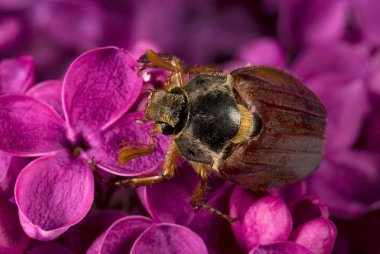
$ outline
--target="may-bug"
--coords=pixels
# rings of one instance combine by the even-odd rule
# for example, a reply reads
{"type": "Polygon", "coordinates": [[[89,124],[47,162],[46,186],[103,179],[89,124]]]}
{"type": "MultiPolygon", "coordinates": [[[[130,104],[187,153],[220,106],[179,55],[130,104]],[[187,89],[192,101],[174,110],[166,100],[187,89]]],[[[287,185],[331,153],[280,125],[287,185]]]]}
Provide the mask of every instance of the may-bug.
{"type": "MultiPolygon", "coordinates": [[[[165,90],[153,90],[149,96],[145,112],[147,120],[155,122],[152,134],[159,132],[172,137],[161,174],[156,176],[140,177],[121,180],[117,184],[143,185],[156,183],[173,176],[177,159],[180,154],[193,165],[194,169],[201,176],[201,181],[193,194],[192,205],[212,209],[202,202],[202,196],[206,188],[208,176],[213,173],[249,189],[264,189],[283,186],[302,179],[316,169],[322,160],[325,137],[326,113],[324,107],[316,96],[300,81],[286,72],[270,67],[254,66],[237,69],[229,73],[221,72],[217,68],[203,66],[183,67],[177,57],[148,50],[140,59],[143,64],[142,68],[162,68],[171,72],[165,84],[165,90]],[[189,76],[194,77],[186,83],[189,76]]],[[[119,161],[122,164],[133,158],[154,152],[153,138],[146,147],[128,145],[120,150],[119,161]]]]}

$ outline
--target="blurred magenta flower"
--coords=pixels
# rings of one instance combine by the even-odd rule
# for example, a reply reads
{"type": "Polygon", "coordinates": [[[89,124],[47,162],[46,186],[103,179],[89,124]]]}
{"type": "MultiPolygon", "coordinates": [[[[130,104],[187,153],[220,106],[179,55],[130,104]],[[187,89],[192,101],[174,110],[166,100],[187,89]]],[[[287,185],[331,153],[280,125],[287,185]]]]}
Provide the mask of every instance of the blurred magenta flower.
{"type": "Polygon", "coordinates": [[[167,143],[166,139],[158,138],[156,143],[160,145],[155,154],[138,160],[123,168],[117,164],[117,153],[120,143],[124,140],[139,140],[144,143],[149,136],[150,125],[139,126],[133,121],[143,115],[140,113],[125,114],[136,99],[140,91],[142,83],[135,70],[136,62],[127,51],[111,47],[99,49],[83,54],[70,66],[63,83],[63,111],[67,122],[51,107],[39,100],[32,97],[20,95],[5,95],[0,98],[0,115],[3,120],[0,126],[0,149],[4,152],[20,156],[42,156],[26,166],[18,176],[15,188],[15,198],[18,206],[21,223],[26,233],[31,237],[43,240],[54,239],[83,218],[91,207],[94,193],[94,180],[88,162],[93,156],[100,166],[113,166],[114,171],[127,175],[137,175],[155,170],[162,160],[163,148],[167,143]]]}
{"type": "Polygon", "coordinates": [[[0,62],[0,95],[7,94],[22,94],[26,92],[34,83],[34,62],[32,58],[27,56],[23,56],[13,59],[5,59],[0,62]]]}
{"type": "Polygon", "coordinates": [[[358,141],[361,137],[365,121],[370,115],[372,108],[368,86],[368,81],[373,71],[369,49],[360,45],[353,46],[343,42],[337,42],[332,45],[321,45],[312,47],[305,51],[294,61],[292,69],[305,80],[306,84],[317,94],[324,104],[328,113],[328,119],[326,149],[325,159],[318,171],[308,179],[309,186],[329,207],[332,214],[340,218],[351,218],[360,216],[378,207],[380,203],[380,191],[379,186],[380,176],[378,155],[364,146],[357,146],[358,141]]]}
{"type": "Polygon", "coordinates": [[[234,59],[226,64],[224,69],[231,71],[238,68],[249,65],[258,65],[271,66],[282,69],[285,69],[287,64],[286,53],[284,48],[279,41],[274,38],[267,38],[263,37],[263,38],[258,39],[248,42],[244,44],[239,48],[235,54],[234,59]]]}
{"type": "Polygon", "coordinates": [[[280,2],[279,9],[279,14],[277,22],[278,34],[284,44],[291,49],[302,49],[316,44],[336,41],[345,35],[346,19],[348,14],[349,0],[335,0],[329,1],[325,0],[315,1],[293,0],[285,0],[280,2]]]}
{"type": "Polygon", "coordinates": [[[378,47],[380,44],[380,36],[378,32],[380,28],[380,22],[379,24],[380,19],[379,15],[380,11],[380,3],[375,0],[353,0],[352,3],[352,9],[354,13],[357,23],[358,28],[366,41],[370,44],[378,47]]]}

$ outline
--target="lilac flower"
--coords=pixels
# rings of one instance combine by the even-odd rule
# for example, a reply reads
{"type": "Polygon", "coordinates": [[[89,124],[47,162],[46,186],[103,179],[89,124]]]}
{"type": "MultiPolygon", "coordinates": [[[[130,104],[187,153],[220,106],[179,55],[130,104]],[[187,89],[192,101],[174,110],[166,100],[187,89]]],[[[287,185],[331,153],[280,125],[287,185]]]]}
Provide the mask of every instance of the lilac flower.
{"type": "Polygon", "coordinates": [[[284,242],[284,247],[288,248],[286,245],[294,246],[296,244],[301,245],[313,253],[330,253],[334,243],[337,231],[334,224],[328,218],[327,207],[322,204],[316,197],[310,196],[302,196],[288,206],[281,198],[262,193],[257,194],[242,190],[240,187],[236,187],[231,197],[230,206],[230,214],[233,216],[238,216],[243,219],[231,225],[241,247],[246,250],[252,249],[257,251],[266,246],[264,249],[270,246],[276,246],[278,242],[284,242]]]}
{"type": "MultiPolygon", "coordinates": [[[[131,250],[133,254],[136,249],[147,252],[153,245],[155,250],[166,249],[168,254],[171,247],[179,244],[176,239],[183,236],[172,236],[172,242],[167,242],[165,247],[159,247],[161,236],[159,239],[147,238],[146,234],[160,235],[158,226],[175,227],[182,225],[179,229],[188,229],[182,232],[190,235],[185,238],[190,239],[195,235],[202,241],[193,239],[195,246],[206,246],[208,253],[248,253],[259,253],[267,248],[292,253],[291,250],[303,251],[302,253],[330,253],[337,233],[335,226],[328,218],[329,214],[326,206],[316,197],[302,195],[301,190],[297,185],[287,194],[282,191],[276,192],[286,196],[291,192],[297,193],[288,205],[280,196],[274,196],[269,193],[256,193],[248,191],[236,186],[231,194],[231,185],[223,183],[217,179],[211,179],[212,190],[208,195],[208,203],[224,212],[228,212],[228,202],[230,198],[230,211],[229,215],[240,219],[230,225],[226,220],[216,215],[204,210],[195,211],[191,206],[189,200],[197,179],[196,175],[188,165],[182,163],[174,179],[149,187],[139,187],[138,191],[140,198],[152,219],[136,216],[128,216],[116,222],[99,236],[87,253],[120,253],[115,250],[131,250]]],[[[197,253],[203,253],[199,249],[197,253]]],[[[171,234],[169,230],[166,234],[171,234]]]]}
{"type": "Polygon", "coordinates": [[[54,239],[83,218],[91,207],[94,193],[94,180],[88,162],[93,156],[100,167],[109,168],[115,173],[132,176],[155,171],[162,160],[163,150],[168,141],[163,138],[156,138],[157,152],[150,156],[136,160],[125,167],[120,167],[117,161],[117,152],[122,141],[127,140],[146,142],[149,137],[150,125],[137,126],[134,119],[143,117],[141,113],[125,114],[139,94],[142,82],[136,75],[135,68],[136,62],[127,52],[116,48],[109,47],[91,51],[81,56],[70,66],[63,83],[63,110],[66,122],[48,105],[32,97],[17,95],[7,95],[0,98],[0,114],[3,121],[0,127],[0,147],[2,151],[19,156],[42,156],[26,166],[18,176],[15,188],[15,198],[19,209],[20,221],[26,233],[31,237],[43,240],[54,239]]]}
{"type": "MultiPolygon", "coordinates": [[[[128,216],[123,219],[121,219],[100,235],[88,251],[88,253],[110,253],[109,248],[125,251],[131,249],[137,253],[149,252],[148,250],[152,249],[160,250],[164,253],[172,253],[171,250],[182,248],[183,244],[188,245],[184,253],[237,253],[239,248],[236,244],[228,221],[207,211],[203,210],[196,212],[190,204],[190,197],[197,180],[197,176],[189,165],[185,163],[178,167],[175,178],[165,182],[148,187],[139,187],[137,190],[141,200],[149,214],[151,219],[139,216],[128,216]],[[168,240],[165,246],[159,247],[163,243],[160,239],[165,236],[168,240]],[[149,240],[152,234],[157,236],[157,241],[149,240]],[[134,225],[133,227],[125,225],[134,225]]],[[[232,190],[229,185],[221,188],[216,188],[216,191],[211,193],[211,204],[227,211],[228,207],[228,194],[232,190]]],[[[217,181],[213,186],[220,186],[223,181],[217,181]]]]}
{"type": "Polygon", "coordinates": [[[93,253],[132,253],[136,254],[149,253],[201,253],[208,253],[205,244],[199,236],[189,229],[179,225],[167,223],[154,223],[148,218],[141,216],[128,216],[118,220],[103,234],[94,243],[87,252],[88,254],[93,253]]]}

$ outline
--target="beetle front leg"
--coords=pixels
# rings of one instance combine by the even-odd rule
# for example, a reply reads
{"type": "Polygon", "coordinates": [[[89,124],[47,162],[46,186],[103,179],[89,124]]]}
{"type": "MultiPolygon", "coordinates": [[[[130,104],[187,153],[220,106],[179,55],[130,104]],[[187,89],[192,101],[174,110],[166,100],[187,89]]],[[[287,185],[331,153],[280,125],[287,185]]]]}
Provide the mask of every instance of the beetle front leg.
{"type": "Polygon", "coordinates": [[[170,71],[171,73],[165,83],[165,90],[168,91],[175,87],[184,87],[184,81],[182,73],[183,71],[183,67],[181,63],[180,59],[172,55],[160,53],[157,53],[150,49],[148,49],[144,55],[139,58],[139,62],[144,64],[139,68],[139,72],[140,71],[146,68],[161,68],[170,71]]]}
{"type": "Polygon", "coordinates": [[[160,175],[152,176],[141,177],[129,178],[121,180],[115,183],[117,186],[128,185],[134,187],[146,185],[150,185],[161,182],[168,179],[172,178],[174,174],[176,166],[179,156],[179,150],[174,140],[172,140],[168,148],[163,165],[163,170],[162,170],[160,175]]]}
{"type": "Polygon", "coordinates": [[[125,145],[120,149],[119,150],[118,158],[119,164],[123,165],[127,163],[129,161],[135,158],[151,154],[155,151],[154,146],[154,139],[153,141],[154,135],[155,135],[161,132],[161,128],[160,128],[159,124],[154,124],[151,134],[150,139],[148,144],[144,144],[139,142],[127,142],[121,143],[125,145]]]}
{"type": "Polygon", "coordinates": [[[171,178],[174,174],[176,163],[179,157],[179,150],[174,140],[172,140],[168,148],[163,165],[163,169],[159,175],[151,176],[146,176],[127,178],[115,181],[110,181],[106,179],[99,175],[100,174],[96,171],[96,167],[93,159],[90,163],[92,169],[99,180],[105,184],[110,187],[129,186],[134,187],[153,184],[158,183],[171,178]]]}

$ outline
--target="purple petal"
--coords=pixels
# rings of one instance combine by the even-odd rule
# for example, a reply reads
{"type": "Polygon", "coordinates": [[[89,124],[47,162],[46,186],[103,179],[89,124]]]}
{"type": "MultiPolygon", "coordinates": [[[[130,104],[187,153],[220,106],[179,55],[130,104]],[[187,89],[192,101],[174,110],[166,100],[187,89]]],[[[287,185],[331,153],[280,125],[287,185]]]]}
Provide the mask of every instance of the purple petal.
{"type": "Polygon", "coordinates": [[[86,253],[86,251],[91,245],[97,237],[98,237],[104,232],[116,221],[121,218],[125,216],[125,213],[115,210],[99,210],[94,213],[90,214],[83,220],[79,223],[69,229],[68,233],[70,241],[70,245],[74,249],[76,253],[86,253]]]}
{"type": "Polygon", "coordinates": [[[321,217],[326,218],[326,220],[329,216],[328,207],[323,203],[316,196],[312,195],[309,194],[298,200],[298,201],[291,205],[290,210],[292,215],[293,223],[293,227],[296,228],[302,224],[307,222],[307,221],[321,217]]]}
{"type": "Polygon", "coordinates": [[[185,227],[179,225],[173,224],[153,224],[143,233],[140,236],[135,242],[131,250],[130,254],[144,254],[148,253],[163,254],[179,253],[184,254],[192,254],[196,253],[199,254],[208,253],[205,244],[199,236],[189,229],[185,227]]]}
{"type": "MultiPolygon", "coordinates": [[[[12,17],[1,18],[3,19],[0,22],[0,31],[2,31],[0,34],[0,52],[2,51],[6,51],[8,48],[13,46],[17,41],[20,37],[22,33],[22,25],[20,21],[16,18],[12,17]]],[[[0,4],[1,6],[1,1],[0,4]]],[[[0,92],[1,94],[1,89],[0,92]]]]}
{"type": "Polygon", "coordinates": [[[64,115],[62,107],[62,82],[59,80],[49,80],[40,83],[28,90],[26,94],[37,99],[46,103],[50,106],[58,113],[63,117],[64,117],[64,115]]]}
{"type": "Polygon", "coordinates": [[[315,254],[328,254],[332,251],[337,233],[336,227],[330,220],[323,218],[317,218],[306,223],[302,225],[294,232],[290,238],[293,241],[299,244],[304,246],[310,250],[315,254]]]}
{"type": "Polygon", "coordinates": [[[138,193],[141,200],[152,219],[157,222],[175,223],[187,226],[192,219],[195,213],[194,208],[191,206],[190,201],[191,196],[199,179],[192,168],[186,162],[176,167],[176,173],[173,179],[151,186],[146,186],[138,188],[138,193]]]}
{"type": "Polygon", "coordinates": [[[31,57],[25,56],[20,57],[15,59],[10,59],[4,60],[0,62],[0,94],[22,94],[33,84],[34,80],[34,61],[31,57]]]}
{"type": "Polygon", "coordinates": [[[243,219],[242,230],[243,238],[247,247],[250,249],[258,245],[269,244],[278,241],[283,241],[287,239],[292,229],[292,219],[289,211],[285,203],[279,198],[269,196],[257,200],[247,211],[243,219]]]}
{"type": "Polygon", "coordinates": [[[380,173],[378,169],[380,162],[377,154],[366,153],[364,152],[348,151],[346,152],[334,153],[334,156],[329,156],[324,160],[319,169],[308,179],[308,183],[312,192],[316,193],[319,198],[325,202],[328,207],[331,214],[339,218],[350,218],[357,217],[369,210],[374,208],[372,206],[378,204],[380,200],[380,173]]]}
{"type": "Polygon", "coordinates": [[[355,80],[351,79],[346,76],[340,75],[335,73],[322,75],[308,80],[308,87],[315,92],[321,100],[327,110],[328,120],[327,126],[326,149],[339,150],[351,147],[356,141],[360,133],[363,123],[369,112],[370,108],[367,90],[362,80],[356,79],[355,80]]]}
{"type": "Polygon", "coordinates": [[[248,254],[313,254],[313,252],[303,246],[293,242],[279,242],[268,245],[260,246],[251,250],[248,254]]]}
{"type": "Polygon", "coordinates": [[[148,227],[152,225],[151,219],[141,216],[129,216],[122,218],[112,224],[102,237],[97,239],[98,243],[95,242],[90,248],[87,253],[99,253],[99,254],[103,253],[105,254],[110,253],[117,254],[130,253],[131,248],[135,241],[148,227]],[[98,249],[95,250],[96,244],[98,249]]]}
{"type": "Polygon", "coordinates": [[[259,39],[246,44],[242,46],[239,50],[237,54],[237,58],[246,64],[257,65],[262,65],[271,66],[284,69],[286,66],[286,58],[285,51],[281,44],[275,40],[270,38],[265,38],[263,39],[259,39]]]}
{"type": "Polygon", "coordinates": [[[144,114],[135,112],[125,115],[111,126],[100,133],[99,141],[98,141],[92,146],[95,148],[87,153],[92,157],[94,157],[96,162],[102,169],[115,174],[125,176],[135,176],[143,174],[155,174],[159,171],[165,155],[170,140],[167,136],[159,135],[154,138],[155,150],[153,154],[136,158],[128,162],[124,165],[120,165],[118,161],[118,152],[121,147],[123,142],[128,141],[139,142],[144,144],[148,144],[150,139],[152,124],[140,124],[136,123],[136,119],[145,119],[144,114]]]}
{"type": "Polygon", "coordinates": [[[315,76],[325,73],[329,74],[331,73],[335,73],[352,78],[366,78],[370,73],[371,68],[370,65],[368,49],[362,46],[353,46],[343,42],[337,42],[335,43],[325,44],[313,47],[303,51],[293,63],[292,70],[295,74],[306,80],[315,76]]]}
{"type": "Polygon", "coordinates": [[[71,126],[79,132],[81,131],[88,132],[88,129],[96,130],[100,128],[105,128],[114,122],[127,111],[134,102],[139,94],[142,86],[142,81],[137,75],[135,69],[137,63],[129,53],[124,50],[113,47],[94,49],[80,56],[71,64],[63,82],[63,102],[66,118],[71,126]]]}
{"type": "Polygon", "coordinates": [[[46,154],[50,154],[55,151],[62,149],[63,145],[66,141],[65,135],[66,129],[63,119],[54,111],[50,107],[31,97],[15,95],[0,96],[0,119],[2,119],[0,126],[0,149],[6,152],[22,156],[37,156],[46,154]]]}
{"type": "Polygon", "coordinates": [[[71,226],[79,222],[87,213],[91,207],[94,196],[94,181],[92,173],[86,162],[80,158],[71,158],[69,154],[61,153],[50,157],[42,157],[32,162],[23,169],[17,180],[15,188],[15,199],[19,209],[19,214],[21,223],[26,233],[31,237],[41,240],[50,240],[56,238],[64,232],[71,226]]]}
{"type": "Polygon", "coordinates": [[[0,194],[1,196],[10,198],[13,197],[14,189],[14,185],[17,177],[19,173],[22,169],[29,161],[25,158],[13,156],[0,152],[0,194]]]}
{"type": "Polygon", "coordinates": [[[240,219],[231,224],[232,229],[239,244],[242,249],[246,248],[243,240],[242,229],[242,223],[243,223],[242,219],[252,204],[259,198],[261,194],[246,190],[237,185],[236,185],[231,195],[230,202],[230,208],[229,215],[234,218],[240,218],[240,219]]]}
{"type": "Polygon", "coordinates": [[[60,244],[51,242],[45,242],[47,243],[42,243],[28,251],[27,253],[32,254],[52,254],[50,253],[59,254],[74,254],[76,253],[69,248],[60,244]]]}
{"type": "Polygon", "coordinates": [[[23,231],[18,218],[17,211],[17,207],[4,199],[0,198],[0,253],[5,253],[12,254],[23,253],[29,242],[29,239],[23,231]]]}
{"type": "Polygon", "coordinates": [[[301,48],[313,44],[315,44],[327,41],[332,41],[340,38],[345,34],[347,6],[348,1],[344,0],[306,1],[300,0],[281,1],[278,22],[278,30],[280,37],[285,44],[293,48],[301,48]]]}
{"type": "Polygon", "coordinates": [[[39,31],[47,34],[49,38],[53,39],[55,43],[67,47],[79,48],[81,50],[93,47],[98,44],[103,32],[102,21],[102,13],[98,6],[95,2],[85,1],[40,1],[34,5],[32,16],[33,24],[39,31]]]}
{"type": "Polygon", "coordinates": [[[375,0],[357,0],[353,1],[353,5],[354,4],[352,9],[354,12],[357,19],[357,22],[362,32],[370,42],[374,43],[378,45],[380,42],[380,37],[379,33],[380,25],[380,19],[379,15],[380,11],[380,5],[379,1],[375,0]]]}

